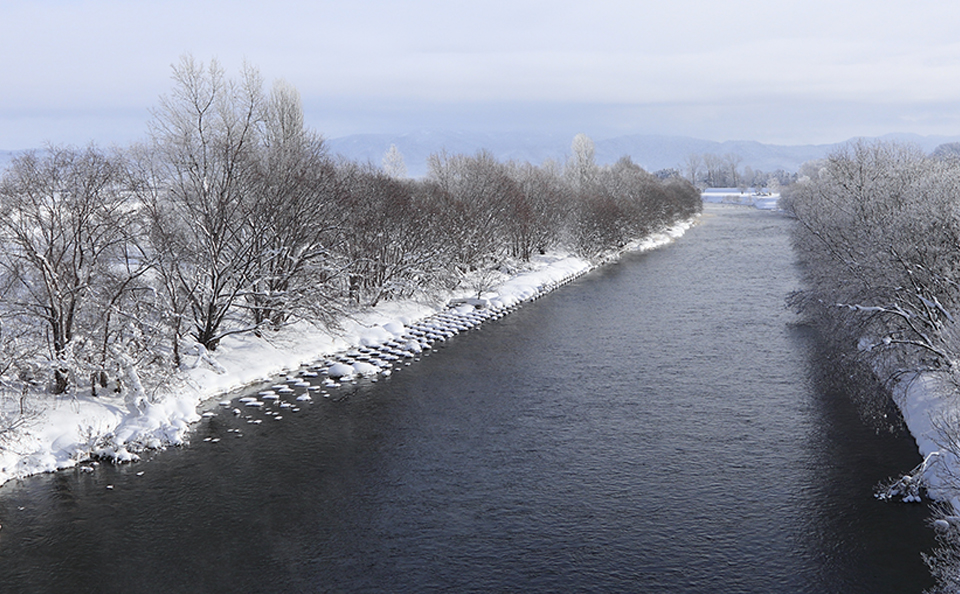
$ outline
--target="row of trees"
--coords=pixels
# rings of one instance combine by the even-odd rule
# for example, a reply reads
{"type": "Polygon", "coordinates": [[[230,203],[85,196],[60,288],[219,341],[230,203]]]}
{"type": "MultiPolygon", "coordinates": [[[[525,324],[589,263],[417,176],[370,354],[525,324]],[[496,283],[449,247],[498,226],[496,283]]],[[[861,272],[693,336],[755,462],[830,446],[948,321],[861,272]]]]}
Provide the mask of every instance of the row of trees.
{"type": "MultiPolygon", "coordinates": [[[[866,364],[885,380],[912,377],[916,372],[936,373],[955,389],[960,385],[960,184],[960,160],[926,156],[915,147],[877,142],[857,142],[806,168],[804,177],[785,196],[782,203],[797,216],[793,244],[800,261],[804,290],[792,296],[792,301],[810,322],[821,328],[821,334],[838,342],[837,351],[866,364]]],[[[942,547],[927,560],[939,582],[935,591],[955,592],[960,583],[960,527],[953,522],[953,510],[938,522],[942,547]]],[[[955,418],[939,420],[942,453],[960,459],[960,431],[955,418]]],[[[949,488],[960,494],[960,479],[948,477],[949,488]]],[[[877,391],[877,398],[888,398],[887,392],[877,391]]]]}
{"type": "Polygon", "coordinates": [[[742,156],[734,153],[728,153],[721,155],[710,153],[694,153],[687,156],[681,173],[687,180],[701,188],[713,187],[718,188],[769,188],[774,192],[797,181],[797,174],[780,169],[773,172],[766,172],[754,169],[748,164],[744,165],[742,156]]]}
{"type": "Polygon", "coordinates": [[[830,326],[827,335],[859,339],[859,351],[869,358],[874,367],[895,375],[906,369],[955,373],[960,363],[960,342],[953,315],[960,305],[960,218],[957,199],[960,194],[960,168],[956,164],[927,157],[914,146],[859,141],[830,156],[786,194],[782,204],[799,220],[794,233],[794,247],[800,259],[805,288],[793,300],[810,319],[830,326]]]}
{"type": "Polygon", "coordinates": [[[699,192],[682,180],[659,181],[625,158],[612,167],[597,167],[589,138],[577,137],[569,164],[500,163],[485,151],[474,155],[434,154],[426,179],[402,179],[402,160],[393,154],[389,170],[330,158],[321,137],[305,128],[299,96],[291,86],[278,82],[269,93],[255,69],[245,68],[237,81],[228,79],[216,63],[205,66],[185,57],[174,69],[174,89],[155,109],[148,142],[121,150],[59,147],[23,154],[13,160],[0,181],[0,371],[24,386],[49,384],[58,394],[89,382],[94,393],[121,377],[137,386],[143,373],[163,373],[180,365],[186,348],[200,357],[231,333],[271,331],[298,319],[330,324],[348,308],[456,288],[473,275],[498,267],[506,258],[528,259],[535,253],[563,247],[594,258],[668,223],[694,215],[700,208],[699,192]]]}

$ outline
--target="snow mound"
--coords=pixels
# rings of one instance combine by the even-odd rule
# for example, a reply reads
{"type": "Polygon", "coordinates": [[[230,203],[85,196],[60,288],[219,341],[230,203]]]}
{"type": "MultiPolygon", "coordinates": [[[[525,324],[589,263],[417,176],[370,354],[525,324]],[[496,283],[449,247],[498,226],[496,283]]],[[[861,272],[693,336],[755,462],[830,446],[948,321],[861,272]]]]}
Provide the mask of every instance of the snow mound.
{"type": "Polygon", "coordinates": [[[331,378],[337,378],[352,377],[356,372],[353,366],[342,363],[336,363],[327,368],[327,375],[331,378]]]}

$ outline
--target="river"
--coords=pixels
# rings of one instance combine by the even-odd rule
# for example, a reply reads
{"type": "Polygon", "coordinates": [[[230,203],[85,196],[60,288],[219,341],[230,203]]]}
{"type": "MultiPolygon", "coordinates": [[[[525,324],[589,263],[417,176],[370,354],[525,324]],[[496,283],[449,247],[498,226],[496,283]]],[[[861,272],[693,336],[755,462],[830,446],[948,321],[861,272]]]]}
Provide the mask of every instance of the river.
{"type": "Polygon", "coordinates": [[[225,411],[201,424],[188,447],[161,452],[142,463],[44,475],[5,485],[0,492],[0,592],[389,592],[918,593],[932,584],[919,555],[934,546],[925,506],[880,503],[871,496],[875,484],[920,462],[910,436],[865,425],[820,356],[816,336],[784,308],[784,298],[798,283],[787,238],[790,221],[781,214],[708,204],[701,222],[674,244],[606,266],[497,321],[462,335],[388,378],[339,388],[279,420],[258,412],[259,425],[225,411]]]}

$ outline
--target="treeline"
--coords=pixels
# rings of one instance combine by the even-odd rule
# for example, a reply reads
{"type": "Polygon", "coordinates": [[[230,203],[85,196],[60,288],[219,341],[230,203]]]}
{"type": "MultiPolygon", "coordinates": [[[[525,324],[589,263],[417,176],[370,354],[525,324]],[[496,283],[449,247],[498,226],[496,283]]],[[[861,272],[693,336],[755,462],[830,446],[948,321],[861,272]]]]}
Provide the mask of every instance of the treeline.
{"type": "Polygon", "coordinates": [[[291,86],[279,82],[267,93],[257,71],[246,67],[238,81],[227,78],[215,62],[206,67],[186,57],[173,69],[174,87],[153,112],[148,142],[122,149],[55,147],[16,156],[0,180],[0,370],[8,385],[48,387],[57,394],[88,385],[94,393],[122,378],[129,388],[145,373],[169,373],[188,355],[200,357],[231,333],[269,332],[298,319],[331,324],[348,308],[468,286],[483,290],[477,280],[509,258],[524,260],[548,250],[567,249],[592,259],[700,210],[700,194],[685,180],[659,180],[625,158],[611,167],[597,167],[588,138],[575,138],[572,159],[564,164],[501,163],[485,152],[469,155],[434,154],[426,179],[401,179],[376,167],[331,158],[320,136],[305,128],[299,96],[291,86]]]}
{"type": "Polygon", "coordinates": [[[688,155],[683,165],[681,174],[689,181],[700,188],[739,188],[743,191],[747,188],[767,188],[775,192],[796,182],[798,175],[781,169],[771,172],[765,172],[743,163],[743,157],[734,153],[719,154],[709,153],[695,153],[688,155]]]}
{"type": "MultiPolygon", "coordinates": [[[[850,359],[865,362],[884,382],[912,378],[916,372],[936,373],[953,392],[960,384],[960,179],[960,160],[926,156],[916,147],[878,142],[858,142],[805,169],[806,175],[784,197],[782,204],[795,214],[798,222],[794,229],[793,244],[800,263],[804,289],[793,296],[792,303],[850,359]]],[[[956,512],[949,510],[946,518],[936,522],[942,547],[927,559],[940,583],[934,591],[955,592],[960,586],[960,527],[950,519],[956,512]]],[[[937,420],[944,457],[960,454],[960,431],[957,417],[937,420]]],[[[960,495],[960,480],[950,472],[947,488],[960,495]]],[[[889,392],[877,391],[877,398],[889,398],[889,392]]]]}
{"type": "Polygon", "coordinates": [[[799,224],[794,228],[793,244],[801,264],[804,288],[792,301],[813,321],[829,330],[825,334],[858,344],[857,351],[870,360],[872,366],[896,377],[899,372],[923,370],[955,374],[960,357],[960,341],[955,334],[953,315],[960,305],[960,209],[960,164],[929,157],[913,146],[894,144],[862,142],[852,144],[818,164],[784,196],[780,204],[795,215],[799,224]]]}

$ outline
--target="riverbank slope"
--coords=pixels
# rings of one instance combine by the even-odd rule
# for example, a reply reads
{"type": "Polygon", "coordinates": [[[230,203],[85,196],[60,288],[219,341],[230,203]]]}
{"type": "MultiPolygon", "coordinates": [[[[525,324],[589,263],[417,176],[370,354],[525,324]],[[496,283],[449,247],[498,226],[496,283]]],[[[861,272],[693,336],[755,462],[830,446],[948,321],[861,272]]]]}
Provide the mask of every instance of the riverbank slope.
{"type": "MultiPolygon", "coordinates": [[[[337,331],[301,323],[261,337],[245,334],[226,337],[214,354],[197,348],[186,358],[185,368],[159,385],[148,385],[141,391],[130,389],[124,395],[95,397],[77,392],[65,398],[36,392],[24,396],[21,421],[0,438],[0,485],[12,479],[69,468],[95,457],[120,462],[137,461],[142,450],[181,445],[188,441],[191,427],[200,420],[204,403],[348,349],[363,346],[378,345],[399,337],[413,324],[447,309],[450,300],[475,296],[464,290],[448,294],[431,302],[408,301],[384,302],[341,319],[337,331]]],[[[510,275],[483,296],[489,307],[506,310],[555,288],[599,265],[566,253],[554,253],[536,257],[524,265],[515,264],[510,275]]],[[[623,251],[646,251],[669,243],[680,237],[696,220],[691,218],[627,246],[623,251]]],[[[18,405],[5,395],[7,406],[18,405]]]]}

